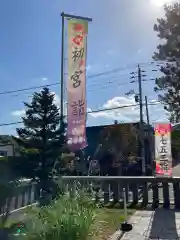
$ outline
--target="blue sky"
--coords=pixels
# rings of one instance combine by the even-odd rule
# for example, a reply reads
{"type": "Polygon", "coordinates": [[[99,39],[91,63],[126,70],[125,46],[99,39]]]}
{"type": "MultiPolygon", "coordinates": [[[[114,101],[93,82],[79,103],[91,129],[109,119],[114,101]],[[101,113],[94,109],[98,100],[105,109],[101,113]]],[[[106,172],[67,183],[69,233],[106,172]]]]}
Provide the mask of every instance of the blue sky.
{"type": "MultiPolygon", "coordinates": [[[[100,109],[104,107],[109,107],[130,104],[135,101],[131,98],[128,99],[124,94],[131,89],[137,90],[137,84],[129,84],[130,72],[137,70],[137,64],[140,63],[143,70],[146,70],[147,79],[154,78],[159,73],[153,73],[151,69],[157,69],[156,65],[150,64],[152,55],[155,50],[158,43],[158,39],[153,29],[153,25],[156,21],[157,17],[163,16],[163,8],[155,4],[155,0],[100,0],[96,1],[72,0],[61,1],[57,0],[18,0],[14,1],[10,0],[1,0],[0,3],[0,76],[1,84],[0,92],[54,83],[60,81],[60,58],[61,36],[61,24],[60,13],[63,11],[67,13],[85,16],[92,17],[93,21],[89,24],[88,45],[87,76],[90,76],[97,73],[109,71],[119,68],[119,71],[109,74],[105,74],[101,77],[87,77],[87,96],[88,108],[94,110],[100,109]]],[[[6,123],[15,121],[19,121],[23,108],[23,101],[29,101],[33,91],[29,91],[17,94],[0,95],[1,105],[1,118],[0,123],[6,123]]],[[[131,121],[138,120],[138,108],[132,109],[115,111],[117,112],[106,112],[98,114],[90,114],[88,118],[88,125],[112,123],[115,118],[121,121],[131,121]]],[[[143,83],[143,95],[148,95],[149,101],[158,98],[153,90],[153,81],[143,83]]],[[[164,118],[164,114],[160,106],[150,107],[151,121],[158,121],[164,118]]],[[[16,126],[0,127],[0,134],[8,133],[14,134],[16,126]]],[[[60,86],[50,88],[57,94],[56,100],[58,101],[60,86]]]]}

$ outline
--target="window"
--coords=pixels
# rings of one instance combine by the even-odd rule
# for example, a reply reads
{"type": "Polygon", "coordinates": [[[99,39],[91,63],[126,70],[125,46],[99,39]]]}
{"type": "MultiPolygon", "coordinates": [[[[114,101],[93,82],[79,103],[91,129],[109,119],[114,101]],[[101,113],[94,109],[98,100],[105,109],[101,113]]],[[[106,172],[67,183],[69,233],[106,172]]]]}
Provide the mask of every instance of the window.
{"type": "Polygon", "coordinates": [[[4,157],[7,156],[7,151],[0,151],[0,157],[4,157]]]}

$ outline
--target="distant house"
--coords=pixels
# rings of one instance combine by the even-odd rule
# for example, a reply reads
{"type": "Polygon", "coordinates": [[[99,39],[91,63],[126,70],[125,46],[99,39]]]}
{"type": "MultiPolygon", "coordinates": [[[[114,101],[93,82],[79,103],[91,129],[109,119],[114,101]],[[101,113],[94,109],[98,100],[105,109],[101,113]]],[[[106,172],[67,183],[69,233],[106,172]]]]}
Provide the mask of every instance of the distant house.
{"type": "Polygon", "coordinates": [[[7,135],[0,135],[0,157],[7,157],[16,156],[20,156],[19,152],[18,148],[19,149],[16,143],[11,136],[7,135]]]}

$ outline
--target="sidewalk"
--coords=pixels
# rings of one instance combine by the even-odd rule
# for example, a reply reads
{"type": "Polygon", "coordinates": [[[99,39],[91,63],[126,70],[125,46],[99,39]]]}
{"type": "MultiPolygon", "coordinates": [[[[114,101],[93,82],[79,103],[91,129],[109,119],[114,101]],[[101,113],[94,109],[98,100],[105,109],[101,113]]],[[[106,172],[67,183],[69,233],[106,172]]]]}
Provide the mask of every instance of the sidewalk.
{"type": "Polygon", "coordinates": [[[180,239],[180,212],[175,212],[174,210],[158,209],[154,211],[138,211],[133,215],[129,221],[129,222],[133,224],[133,228],[131,232],[127,233],[125,233],[121,239],[122,240],[161,240],[173,240],[180,239]]]}

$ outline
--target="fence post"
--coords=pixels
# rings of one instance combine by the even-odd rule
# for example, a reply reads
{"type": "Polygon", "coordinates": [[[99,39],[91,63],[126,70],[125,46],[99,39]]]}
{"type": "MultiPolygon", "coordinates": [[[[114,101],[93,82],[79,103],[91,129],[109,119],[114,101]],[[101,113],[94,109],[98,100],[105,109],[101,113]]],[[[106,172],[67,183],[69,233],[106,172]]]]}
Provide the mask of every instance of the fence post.
{"type": "Polygon", "coordinates": [[[157,208],[159,204],[159,194],[158,183],[157,182],[153,182],[152,184],[153,196],[153,208],[157,208]]]}
{"type": "Polygon", "coordinates": [[[179,182],[173,182],[174,195],[174,199],[175,207],[178,209],[180,209],[180,191],[179,182]]]}
{"type": "Polygon", "coordinates": [[[145,207],[148,203],[148,183],[146,182],[144,182],[142,186],[143,194],[143,204],[145,207]]]}
{"type": "Polygon", "coordinates": [[[138,184],[137,183],[133,183],[132,187],[133,197],[133,203],[134,205],[138,204],[138,184]]]}
{"type": "Polygon", "coordinates": [[[69,188],[70,186],[70,197],[74,198],[76,195],[76,182],[72,180],[70,183],[69,188]]]}
{"type": "Polygon", "coordinates": [[[114,203],[118,203],[119,201],[119,184],[115,179],[114,182],[113,180],[111,184],[113,195],[113,199],[114,203]]]}
{"type": "Polygon", "coordinates": [[[104,204],[107,204],[109,201],[109,182],[108,181],[104,181],[103,184],[104,199],[104,204]]]}
{"type": "Polygon", "coordinates": [[[169,208],[170,204],[169,193],[169,186],[168,182],[164,182],[163,185],[163,196],[164,202],[163,207],[165,208],[169,208]]]}

